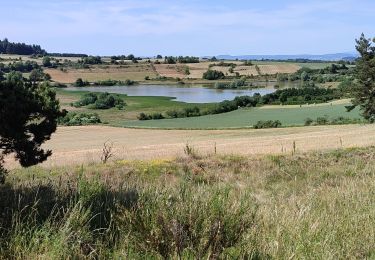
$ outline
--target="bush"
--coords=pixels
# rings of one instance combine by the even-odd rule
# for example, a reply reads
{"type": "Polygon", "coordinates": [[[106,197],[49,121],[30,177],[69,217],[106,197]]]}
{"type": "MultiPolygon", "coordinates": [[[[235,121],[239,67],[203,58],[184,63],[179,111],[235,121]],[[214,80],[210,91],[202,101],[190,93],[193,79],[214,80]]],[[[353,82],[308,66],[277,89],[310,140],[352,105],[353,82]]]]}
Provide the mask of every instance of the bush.
{"type": "Polygon", "coordinates": [[[78,63],[87,64],[101,64],[102,62],[101,57],[97,56],[90,56],[86,57],[83,57],[80,61],[79,59],[78,63]]]}
{"type": "Polygon", "coordinates": [[[72,106],[76,107],[80,107],[89,105],[90,104],[94,104],[97,100],[98,99],[97,94],[93,93],[87,93],[82,96],[80,100],[72,104],[72,106]]]}
{"type": "Polygon", "coordinates": [[[137,118],[140,120],[150,120],[153,118],[151,116],[146,114],[142,112],[142,113],[139,114],[137,118]]]}
{"type": "Polygon", "coordinates": [[[151,115],[151,119],[155,120],[164,119],[165,117],[160,113],[154,113],[152,114],[151,115]]]}
{"type": "Polygon", "coordinates": [[[328,124],[328,118],[326,117],[319,117],[316,119],[316,123],[319,125],[324,125],[328,124]]]}
{"type": "Polygon", "coordinates": [[[116,107],[119,109],[123,109],[126,105],[124,101],[119,95],[115,94],[110,94],[106,92],[100,94],[99,95],[95,93],[90,93],[84,94],[80,100],[76,102],[71,104],[72,106],[76,107],[80,107],[90,105],[89,108],[96,109],[107,109],[111,108],[116,107]]]}
{"type": "Polygon", "coordinates": [[[216,82],[215,84],[215,88],[220,89],[234,89],[243,87],[247,85],[245,79],[241,78],[242,79],[237,79],[233,81],[230,83],[216,82]]]}
{"type": "Polygon", "coordinates": [[[184,56],[180,56],[178,57],[177,58],[177,62],[180,63],[199,63],[199,57],[188,56],[182,57],[184,56]]]}
{"type": "Polygon", "coordinates": [[[272,128],[276,128],[281,127],[282,123],[278,120],[272,121],[274,120],[269,120],[267,121],[258,121],[254,127],[256,129],[272,128]]]}
{"type": "Polygon", "coordinates": [[[59,124],[69,126],[74,126],[85,125],[96,124],[101,123],[100,117],[95,113],[83,113],[69,112],[63,117],[59,119],[59,124]]]}
{"type": "Polygon", "coordinates": [[[328,117],[318,117],[315,121],[309,118],[308,117],[305,121],[305,125],[336,125],[351,124],[355,124],[363,122],[361,119],[355,119],[347,118],[340,116],[341,117],[334,118],[330,120],[329,121],[328,117]]]}
{"type": "Polygon", "coordinates": [[[89,82],[87,81],[83,81],[82,78],[78,78],[74,84],[76,87],[81,87],[88,86],[89,84],[89,82]]]}
{"type": "Polygon", "coordinates": [[[166,115],[171,118],[176,118],[181,117],[179,111],[175,110],[170,110],[166,112],[166,115]]]}
{"type": "Polygon", "coordinates": [[[203,79],[212,80],[216,80],[225,78],[225,76],[223,72],[215,70],[210,70],[210,69],[203,74],[203,79]]]}
{"type": "Polygon", "coordinates": [[[185,117],[193,117],[200,116],[200,109],[197,107],[190,107],[192,108],[188,107],[190,108],[184,108],[183,111],[185,117]]]}
{"type": "Polygon", "coordinates": [[[310,126],[314,121],[310,118],[306,118],[305,121],[304,125],[306,126],[310,126]]]}
{"type": "Polygon", "coordinates": [[[136,81],[130,80],[128,79],[124,81],[114,80],[110,80],[111,79],[107,80],[94,82],[94,85],[101,86],[108,86],[123,85],[128,86],[137,84],[136,83],[136,81]]]}
{"type": "Polygon", "coordinates": [[[213,108],[209,110],[208,110],[210,114],[218,114],[232,111],[238,109],[238,107],[236,104],[236,102],[232,101],[225,100],[219,103],[213,108]]]}

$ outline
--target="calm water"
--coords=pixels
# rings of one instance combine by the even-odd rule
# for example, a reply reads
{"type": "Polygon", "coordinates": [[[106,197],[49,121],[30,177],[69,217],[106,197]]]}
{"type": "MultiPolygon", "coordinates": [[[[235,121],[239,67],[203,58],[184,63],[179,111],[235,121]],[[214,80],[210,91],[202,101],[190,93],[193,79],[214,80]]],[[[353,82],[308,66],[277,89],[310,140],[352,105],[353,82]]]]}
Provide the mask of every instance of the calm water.
{"type": "Polygon", "coordinates": [[[105,87],[105,86],[81,88],[69,88],[66,90],[77,91],[88,90],[94,92],[105,92],[122,94],[126,94],[129,96],[159,96],[174,97],[176,101],[191,103],[204,103],[219,102],[225,100],[231,100],[238,96],[247,95],[251,96],[256,93],[260,93],[262,95],[271,93],[276,90],[271,87],[254,89],[244,90],[230,90],[232,89],[221,90],[199,86],[190,87],[174,85],[136,85],[134,86],[117,86],[105,87]]]}

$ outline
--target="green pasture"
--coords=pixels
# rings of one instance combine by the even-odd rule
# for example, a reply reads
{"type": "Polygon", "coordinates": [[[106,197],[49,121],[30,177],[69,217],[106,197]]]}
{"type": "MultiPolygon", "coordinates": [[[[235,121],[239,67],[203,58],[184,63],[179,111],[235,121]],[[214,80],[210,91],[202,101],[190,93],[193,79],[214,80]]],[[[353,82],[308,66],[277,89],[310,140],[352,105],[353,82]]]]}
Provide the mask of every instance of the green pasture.
{"type": "Polygon", "coordinates": [[[57,89],[57,95],[60,101],[61,106],[66,110],[84,113],[97,113],[103,121],[113,125],[126,120],[136,120],[138,114],[142,112],[150,114],[153,113],[163,113],[169,110],[180,110],[184,108],[197,106],[202,110],[213,106],[216,104],[188,103],[180,102],[176,101],[171,97],[145,96],[128,96],[119,94],[127,104],[124,110],[119,110],[115,108],[105,110],[95,109],[89,109],[85,107],[77,108],[72,107],[70,103],[77,101],[81,98],[82,95],[89,92],[89,87],[80,91],[69,91],[61,89],[57,89]]]}
{"type": "Polygon", "coordinates": [[[149,128],[185,129],[212,129],[235,128],[244,128],[252,126],[261,120],[280,120],[283,126],[299,126],[304,124],[306,118],[316,119],[318,117],[322,117],[326,116],[330,119],[336,118],[340,116],[353,119],[360,118],[359,112],[357,109],[351,112],[346,112],[345,104],[324,104],[324,105],[293,107],[281,107],[269,108],[263,107],[257,108],[241,109],[227,113],[214,115],[210,115],[199,117],[170,119],[143,121],[128,121],[116,124],[118,126],[128,127],[149,128]]]}

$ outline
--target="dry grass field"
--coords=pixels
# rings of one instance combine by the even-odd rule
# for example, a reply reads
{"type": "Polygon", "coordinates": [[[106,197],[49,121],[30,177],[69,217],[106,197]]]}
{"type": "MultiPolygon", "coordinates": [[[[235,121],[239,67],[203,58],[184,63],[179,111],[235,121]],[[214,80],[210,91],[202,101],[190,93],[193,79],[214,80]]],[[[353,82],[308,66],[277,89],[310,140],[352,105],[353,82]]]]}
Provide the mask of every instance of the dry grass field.
{"type": "MultiPolygon", "coordinates": [[[[62,83],[73,83],[78,77],[91,82],[110,79],[123,81],[127,79],[138,81],[144,81],[146,76],[152,79],[158,76],[172,78],[189,79],[193,80],[202,79],[202,74],[209,69],[210,64],[219,63],[220,61],[213,62],[203,61],[199,63],[181,64],[148,64],[145,59],[136,64],[130,62],[125,65],[96,65],[90,66],[90,69],[78,69],[70,68],[65,71],[57,69],[46,69],[45,72],[50,74],[54,81],[62,83]],[[186,65],[189,69],[190,75],[185,74],[186,65]]],[[[226,75],[231,76],[235,76],[237,72],[241,75],[252,76],[260,76],[255,65],[258,65],[261,75],[275,75],[279,73],[293,73],[303,67],[320,68],[330,65],[325,63],[299,63],[283,62],[261,61],[254,61],[254,66],[243,66],[243,61],[224,61],[229,63],[233,63],[237,65],[234,69],[233,73],[229,73],[229,67],[221,66],[214,66],[210,69],[221,71],[226,75]]],[[[34,61],[41,65],[42,63],[42,58],[31,58],[30,56],[18,55],[9,55],[1,54],[0,58],[5,59],[0,62],[6,63],[18,60],[27,61],[27,60],[34,61]]],[[[53,57],[63,63],[65,59],[76,63],[81,58],[75,57],[53,57]]],[[[101,59],[106,62],[111,62],[107,56],[101,59]]],[[[150,60],[154,62],[157,60],[150,60]]]]}
{"type": "Polygon", "coordinates": [[[124,65],[116,66],[112,65],[102,66],[93,66],[89,69],[69,69],[65,72],[58,69],[46,69],[45,72],[51,75],[52,79],[57,82],[66,83],[71,83],[75,82],[77,78],[82,78],[83,80],[87,80],[91,82],[107,80],[109,79],[114,80],[119,80],[124,81],[128,79],[139,81],[143,81],[146,76],[152,77],[156,76],[155,72],[149,64],[139,64],[135,65],[124,65]]]}
{"type": "Polygon", "coordinates": [[[183,73],[183,69],[184,65],[168,64],[155,64],[154,66],[156,70],[156,71],[160,76],[176,78],[181,78],[181,79],[189,77],[183,73]]]}
{"type": "MultiPolygon", "coordinates": [[[[163,64],[155,65],[156,70],[161,76],[170,77],[188,78],[195,79],[201,79],[204,72],[206,72],[209,68],[210,64],[219,63],[217,62],[202,62],[198,63],[185,64],[189,67],[190,73],[188,76],[183,73],[181,68],[186,65],[173,65],[163,64]]],[[[262,64],[258,64],[261,74],[265,74],[274,75],[278,73],[293,73],[302,67],[296,64],[290,63],[269,63],[265,62],[262,64]]],[[[229,72],[229,67],[217,66],[210,67],[211,69],[221,71],[225,74],[230,76],[234,76],[237,71],[240,75],[255,76],[259,75],[255,67],[256,66],[242,66],[243,62],[239,61],[230,61],[238,65],[234,68],[234,72],[232,73],[229,72]]]]}
{"type": "MultiPolygon", "coordinates": [[[[4,62],[11,62],[16,60],[29,61],[34,61],[38,63],[40,65],[42,65],[42,58],[34,58],[28,55],[24,55],[6,54],[0,54],[0,58],[5,60],[1,61],[4,62]]],[[[81,58],[77,57],[53,57],[53,58],[58,60],[62,63],[65,59],[66,60],[74,62],[79,62],[77,61],[81,58]]]]}
{"type": "MultiPolygon", "coordinates": [[[[176,78],[182,78],[201,79],[203,75],[209,68],[210,64],[219,63],[217,62],[201,62],[199,63],[192,63],[184,65],[166,64],[155,64],[155,68],[160,76],[176,78]],[[183,66],[188,66],[190,71],[190,75],[185,75],[182,71],[183,66]]],[[[265,74],[274,75],[278,73],[294,73],[302,67],[296,64],[290,63],[266,63],[262,64],[258,64],[261,74],[265,74]]],[[[251,76],[259,76],[254,64],[254,66],[242,66],[243,62],[239,61],[229,61],[238,65],[234,68],[233,73],[229,73],[229,67],[217,66],[210,67],[211,69],[221,71],[225,74],[231,76],[235,76],[237,71],[240,75],[251,76]]]]}
{"type": "MultiPolygon", "coordinates": [[[[294,141],[298,152],[317,150],[324,150],[337,148],[375,145],[375,125],[347,125],[343,126],[323,126],[252,130],[160,130],[130,129],[99,126],[60,127],[45,147],[53,150],[54,154],[44,165],[48,166],[63,165],[67,163],[72,164],[99,162],[104,141],[113,142],[115,159],[150,159],[173,158],[184,154],[184,146],[188,143],[200,153],[205,154],[213,153],[215,145],[219,154],[237,154],[241,155],[287,153],[292,153],[294,141]]],[[[15,165],[8,160],[8,164],[14,167],[15,165]]]]}

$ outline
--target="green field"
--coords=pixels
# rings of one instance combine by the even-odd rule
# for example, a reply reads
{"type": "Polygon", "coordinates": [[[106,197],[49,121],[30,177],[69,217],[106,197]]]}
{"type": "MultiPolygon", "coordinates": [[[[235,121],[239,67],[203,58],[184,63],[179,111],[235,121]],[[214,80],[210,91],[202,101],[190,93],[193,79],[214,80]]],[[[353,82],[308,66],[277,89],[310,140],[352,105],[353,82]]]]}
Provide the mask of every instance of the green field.
{"type": "Polygon", "coordinates": [[[278,106],[273,108],[266,107],[246,109],[242,109],[227,113],[221,114],[198,117],[186,118],[170,119],[143,121],[127,121],[115,125],[129,127],[152,128],[188,129],[202,129],[241,128],[250,127],[261,120],[280,120],[283,126],[296,126],[303,125],[306,118],[316,119],[318,117],[328,116],[330,119],[342,116],[346,118],[360,118],[358,109],[349,113],[345,111],[345,104],[323,104],[323,105],[295,107],[287,107],[283,108],[278,106]]]}
{"type": "Polygon", "coordinates": [[[205,109],[214,105],[215,104],[205,104],[199,103],[199,104],[174,101],[172,97],[143,96],[133,96],[119,95],[123,98],[127,105],[124,110],[119,110],[115,108],[105,110],[93,109],[89,109],[85,107],[77,108],[73,107],[69,104],[79,100],[83,94],[88,93],[88,87],[84,90],[80,91],[68,91],[61,89],[57,89],[57,97],[59,98],[61,106],[66,110],[84,113],[97,113],[103,121],[101,122],[106,122],[110,124],[117,124],[126,120],[135,120],[140,112],[151,113],[156,113],[154,112],[162,113],[168,110],[177,110],[189,107],[197,106],[202,109],[205,109]]]}
{"type": "Polygon", "coordinates": [[[341,101],[324,104],[297,106],[270,106],[255,108],[247,108],[241,109],[227,113],[197,117],[172,119],[142,121],[136,120],[139,113],[144,112],[149,114],[157,112],[164,113],[169,110],[179,110],[188,107],[198,106],[201,110],[215,105],[214,103],[206,104],[198,104],[173,101],[173,98],[167,97],[159,97],[147,96],[149,97],[120,95],[127,104],[124,110],[119,110],[115,108],[106,110],[95,110],[84,107],[80,108],[71,107],[69,103],[79,100],[81,96],[88,91],[73,92],[62,90],[56,90],[62,106],[69,111],[88,113],[98,113],[103,122],[114,126],[125,127],[148,128],[181,129],[214,129],[237,128],[245,128],[250,127],[262,120],[280,120],[283,126],[298,126],[303,125],[306,118],[310,118],[314,120],[318,117],[322,117],[326,116],[330,119],[336,118],[340,116],[353,119],[360,118],[359,111],[355,110],[350,113],[346,112],[345,106],[350,103],[341,101]]]}

